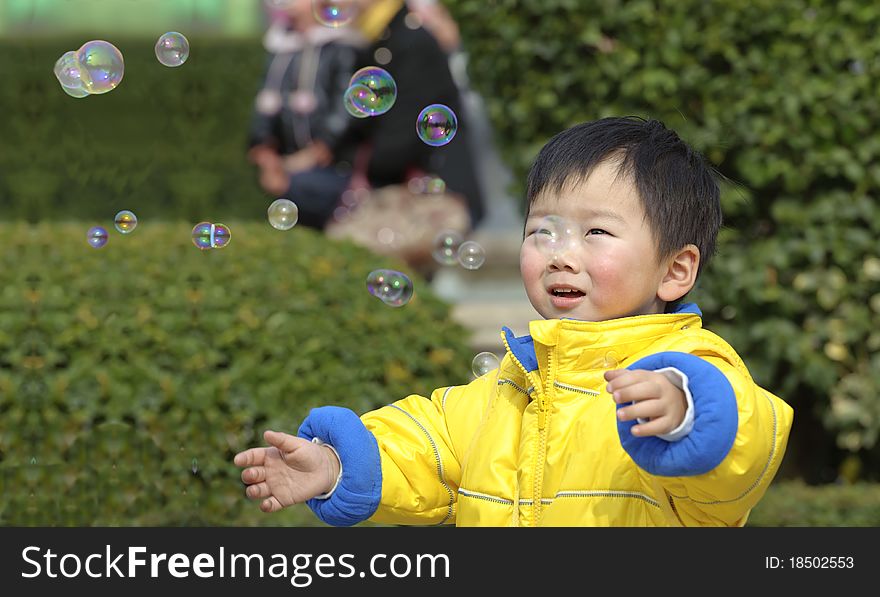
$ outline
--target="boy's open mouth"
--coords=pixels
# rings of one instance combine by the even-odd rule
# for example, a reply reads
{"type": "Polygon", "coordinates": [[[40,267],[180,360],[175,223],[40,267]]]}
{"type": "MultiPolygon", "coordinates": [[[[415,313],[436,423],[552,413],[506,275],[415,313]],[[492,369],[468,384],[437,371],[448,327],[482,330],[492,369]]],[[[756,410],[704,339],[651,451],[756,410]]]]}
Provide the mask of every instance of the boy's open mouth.
{"type": "Polygon", "coordinates": [[[584,296],[584,292],[571,288],[553,288],[548,291],[552,296],[566,298],[578,298],[584,296]]]}

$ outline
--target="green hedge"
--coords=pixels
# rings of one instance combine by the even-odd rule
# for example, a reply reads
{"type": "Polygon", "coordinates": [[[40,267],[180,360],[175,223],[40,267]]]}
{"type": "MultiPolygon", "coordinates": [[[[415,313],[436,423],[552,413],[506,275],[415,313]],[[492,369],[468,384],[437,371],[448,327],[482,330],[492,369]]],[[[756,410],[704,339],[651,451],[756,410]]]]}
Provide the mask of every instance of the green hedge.
{"type": "Polygon", "coordinates": [[[192,54],[183,66],[169,69],[154,58],[154,39],[109,39],[124,54],[125,75],[117,88],[108,93],[76,99],[64,94],[52,70],[56,60],[66,51],[78,49],[86,39],[36,39],[0,40],[0,71],[7,82],[0,89],[0,166],[0,219],[26,219],[32,222],[112,217],[119,209],[130,209],[143,220],[209,220],[209,214],[228,219],[260,219],[265,217],[264,194],[258,186],[254,167],[246,160],[247,137],[254,97],[260,83],[266,56],[259,40],[229,40],[191,38],[192,54]]]}
{"type": "Polygon", "coordinates": [[[747,523],[748,527],[833,527],[837,526],[858,527],[880,527],[880,485],[865,483],[817,486],[809,486],[801,482],[791,481],[771,485],[761,502],[752,510],[747,523]]]}
{"type": "Polygon", "coordinates": [[[436,387],[469,381],[472,357],[466,331],[449,319],[449,309],[414,275],[415,295],[407,306],[390,308],[366,292],[365,278],[371,270],[396,265],[348,243],[332,242],[306,228],[280,232],[265,224],[228,221],[233,236],[227,248],[201,252],[189,241],[193,222],[156,223],[146,220],[125,237],[109,226],[110,240],[104,248],[92,249],[85,240],[88,227],[105,221],[0,225],[0,421],[0,525],[277,525],[316,524],[316,519],[302,507],[268,518],[246,497],[231,456],[243,449],[263,444],[262,431],[268,428],[294,432],[311,407],[340,404],[361,413],[413,393],[427,394],[436,387]]]}
{"type": "Polygon", "coordinates": [[[661,119],[706,155],[730,180],[722,195],[727,224],[719,242],[719,254],[694,294],[709,327],[729,339],[741,353],[758,381],[784,398],[795,408],[794,429],[783,471],[818,482],[835,480],[840,462],[848,452],[861,459],[864,478],[880,479],[880,260],[877,239],[880,234],[880,59],[880,3],[856,1],[616,0],[446,0],[461,27],[472,83],[485,98],[502,154],[515,171],[515,195],[522,198],[526,169],[547,138],[572,124],[604,116],[633,114],[661,119]]]}

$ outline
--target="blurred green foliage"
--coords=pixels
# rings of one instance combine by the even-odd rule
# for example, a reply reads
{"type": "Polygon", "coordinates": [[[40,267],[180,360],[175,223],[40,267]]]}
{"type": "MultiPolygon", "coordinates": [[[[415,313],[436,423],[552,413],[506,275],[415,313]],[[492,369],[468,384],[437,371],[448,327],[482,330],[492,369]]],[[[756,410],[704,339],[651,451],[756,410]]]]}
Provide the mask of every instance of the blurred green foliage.
{"type": "Polygon", "coordinates": [[[880,527],[880,485],[873,483],[811,486],[799,481],[775,482],[768,490],[761,502],[752,510],[746,525],[750,527],[880,527]]]}
{"type": "Polygon", "coordinates": [[[823,483],[840,477],[839,463],[848,453],[859,457],[864,478],[880,478],[880,221],[880,6],[877,2],[802,0],[484,0],[445,0],[460,25],[472,84],[484,97],[502,153],[515,172],[515,195],[523,197],[526,170],[539,149],[551,136],[576,123],[606,116],[632,114],[660,119],[710,159],[727,179],[722,197],[726,220],[717,255],[691,297],[703,308],[706,326],[728,339],[738,349],[758,382],[779,394],[795,408],[795,423],[783,473],[823,483]]]}
{"type": "Polygon", "coordinates": [[[270,199],[259,188],[254,167],[246,159],[247,137],[254,97],[259,87],[267,56],[259,40],[196,38],[189,40],[193,49],[185,65],[172,69],[157,62],[152,39],[111,39],[125,57],[125,74],[119,86],[108,93],[77,99],[65,95],[53,73],[54,62],[64,53],[79,48],[86,39],[34,39],[0,40],[0,69],[11,83],[0,88],[0,220],[25,219],[29,221],[106,219],[121,209],[131,209],[141,220],[263,219],[270,199]]]}
{"type": "Polygon", "coordinates": [[[240,450],[260,445],[265,428],[295,433],[311,407],[340,404],[361,413],[413,393],[428,395],[435,388],[471,380],[468,333],[449,319],[449,306],[432,295],[420,278],[411,274],[416,294],[406,307],[390,308],[366,292],[364,280],[372,268],[408,269],[346,242],[331,242],[310,229],[275,230],[266,223],[228,222],[233,236],[227,248],[201,252],[190,242],[191,222],[160,223],[146,220],[125,237],[110,226],[107,246],[93,250],[86,241],[87,223],[0,224],[0,421],[0,525],[80,526],[322,524],[301,506],[268,518],[247,497],[231,457],[240,450]]]}

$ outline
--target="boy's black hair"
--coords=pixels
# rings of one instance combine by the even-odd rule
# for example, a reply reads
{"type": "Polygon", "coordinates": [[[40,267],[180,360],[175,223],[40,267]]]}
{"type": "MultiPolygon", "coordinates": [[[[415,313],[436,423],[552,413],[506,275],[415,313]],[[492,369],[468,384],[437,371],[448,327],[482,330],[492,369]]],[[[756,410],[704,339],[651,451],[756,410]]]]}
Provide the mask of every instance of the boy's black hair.
{"type": "Polygon", "coordinates": [[[701,155],[690,147],[660,121],[629,116],[605,118],[576,125],[557,134],[541,149],[530,170],[527,181],[528,210],[542,193],[560,194],[565,187],[585,180],[595,166],[609,159],[619,160],[619,174],[630,177],[635,185],[643,205],[648,222],[657,240],[659,257],[663,259],[688,244],[695,244],[701,253],[697,277],[715,252],[717,235],[722,222],[718,173],[701,155]]]}

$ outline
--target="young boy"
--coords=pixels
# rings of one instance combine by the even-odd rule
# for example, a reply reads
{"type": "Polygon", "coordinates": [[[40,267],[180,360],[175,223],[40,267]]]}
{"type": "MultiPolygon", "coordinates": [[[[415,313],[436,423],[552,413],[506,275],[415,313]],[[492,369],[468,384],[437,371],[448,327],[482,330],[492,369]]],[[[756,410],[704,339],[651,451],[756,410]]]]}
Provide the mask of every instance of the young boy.
{"type": "Polygon", "coordinates": [[[702,328],[699,308],[681,302],[712,255],[721,219],[720,192],[711,167],[661,122],[630,118],[608,118],[575,126],[555,136],[539,153],[528,178],[528,210],[520,269],[529,300],[544,319],[530,322],[530,335],[516,337],[505,327],[503,339],[507,351],[499,369],[466,385],[435,389],[430,400],[414,395],[359,417],[349,410],[330,406],[313,409],[295,436],[268,430],[263,434],[270,447],[249,449],[234,456],[250,496],[267,513],[304,501],[325,523],[350,526],[367,519],[382,523],[513,526],[741,526],[768,487],[782,460],[794,413],[784,401],[755,384],[738,355],[723,339],[702,328]],[[567,247],[545,250],[562,240],[562,228],[575,233],[567,247]]]}

